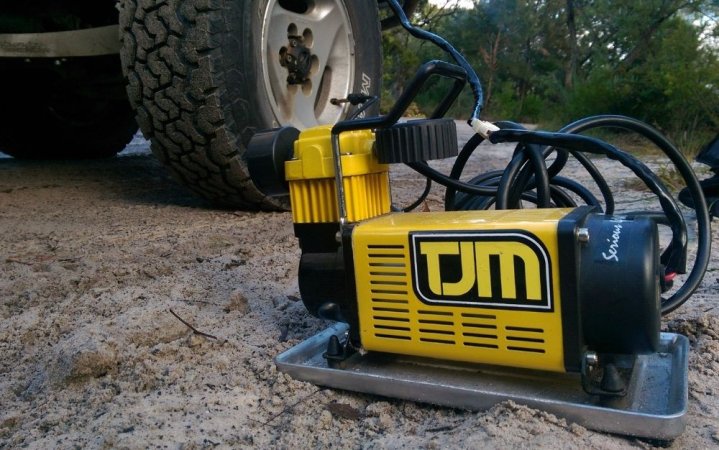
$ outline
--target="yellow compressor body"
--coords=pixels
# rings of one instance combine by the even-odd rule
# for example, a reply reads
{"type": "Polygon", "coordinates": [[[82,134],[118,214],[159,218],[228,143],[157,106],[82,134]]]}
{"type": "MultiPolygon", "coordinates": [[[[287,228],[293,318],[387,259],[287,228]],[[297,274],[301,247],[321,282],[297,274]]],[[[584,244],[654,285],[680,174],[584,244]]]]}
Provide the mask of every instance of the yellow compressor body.
{"type": "Polygon", "coordinates": [[[565,371],[563,345],[557,231],[558,223],[570,210],[477,211],[392,214],[366,221],[356,226],[352,233],[352,247],[361,343],[366,350],[556,371],[565,371]]]}
{"type": "MultiPolygon", "coordinates": [[[[649,219],[609,216],[595,213],[592,208],[495,210],[406,213],[391,211],[388,164],[379,163],[376,135],[390,141],[425,143],[420,153],[384,155],[386,160],[432,156],[444,142],[457,142],[446,123],[440,128],[425,124],[396,129],[389,138],[366,129],[332,135],[332,127],[319,127],[296,133],[290,157],[284,161],[284,177],[291,200],[295,232],[302,250],[298,278],[303,303],[314,316],[349,323],[349,334],[341,349],[331,341],[325,356],[329,360],[343,360],[353,349],[556,372],[581,372],[586,381],[594,377],[587,365],[595,353],[619,366],[624,355],[657,352],[659,337],[659,284],[660,268],[656,224],[649,219]],[[341,177],[334,172],[340,159],[341,177]]],[[[282,152],[274,134],[261,135],[253,166],[269,167],[282,152]]],[[[614,375],[585,383],[589,392],[613,394],[624,390],[602,379],[616,380],[614,375]]]]}

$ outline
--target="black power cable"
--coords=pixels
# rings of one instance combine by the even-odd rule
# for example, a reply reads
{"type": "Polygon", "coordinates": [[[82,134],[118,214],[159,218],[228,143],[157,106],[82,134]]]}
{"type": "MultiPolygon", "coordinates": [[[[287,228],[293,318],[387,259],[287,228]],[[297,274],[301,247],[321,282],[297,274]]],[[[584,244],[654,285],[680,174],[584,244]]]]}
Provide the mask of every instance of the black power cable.
{"type": "Polygon", "coordinates": [[[385,0],[395,15],[399,20],[402,27],[406,29],[411,35],[420,39],[430,41],[450,55],[460,67],[466,71],[467,75],[467,80],[471,88],[475,99],[475,103],[469,121],[479,118],[484,100],[484,96],[480,80],[470,64],[463,55],[459,52],[447,41],[443,38],[435,34],[412,25],[406,15],[401,5],[395,0],[385,0]]]}
{"type": "MultiPolygon", "coordinates": [[[[557,133],[531,132],[512,125],[492,134],[489,138],[495,142],[519,142],[512,160],[504,171],[494,171],[477,176],[467,183],[483,189],[471,190],[454,183],[443,183],[439,177],[434,180],[447,186],[445,201],[447,210],[466,209],[486,209],[494,205],[499,209],[516,206],[511,199],[521,198],[536,203],[537,195],[528,195],[540,185],[534,179],[543,179],[544,175],[537,176],[537,169],[549,176],[553,206],[574,206],[571,197],[556,193],[568,191],[576,195],[589,205],[599,206],[599,201],[590,190],[579,183],[559,175],[571,156],[577,158],[590,173],[602,192],[607,213],[612,214],[614,207],[613,195],[606,181],[584,153],[603,154],[622,163],[633,171],[658,197],[664,213],[648,212],[623,213],[629,216],[643,215],[671,227],[673,236],[671,243],[662,255],[662,262],[666,267],[666,280],[672,279],[675,273],[686,273],[686,223],[677,203],[655,174],[633,156],[599,140],[576,134],[599,128],[620,128],[634,132],[648,139],[668,156],[684,180],[696,204],[700,205],[696,212],[698,244],[697,254],[689,275],[681,287],[668,298],[662,298],[662,314],[669,313],[685,302],[700,284],[709,262],[711,242],[710,217],[705,205],[701,188],[689,164],[677,148],[652,127],[638,120],[622,116],[608,115],[586,118],[570,124],[557,133]],[[552,164],[544,168],[530,161],[529,145],[540,146],[545,159],[552,154],[557,155],[552,164]],[[520,179],[523,170],[525,175],[520,179]]],[[[458,181],[471,155],[483,140],[478,136],[473,136],[464,147],[457,158],[450,174],[454,182],[458,181]]]]}
{"type": "Polygon", "coordinates": [[[660,149],[671,161],[683,179],[696,207],[697,233],[697,253],[692,270],[682,286],[669,299],[662,299],[662,313],[667,314],[682,305],[700,285],[709,263],[711,248],[711,219],[700,183],[697,179],[691,166],[681,152],[657,130],[643,122],[636,119],[618,115],[602,115],[581,119],[566,126],[561,130],[568,133],[579,133],[598,128],[620,128],[634,132],[646,138],[660,149]]]}
{"type": "Polygon", "coordinates": [[[399,209],[403,212],[409,212],[415,209],[421,205],[425,201],[429,194],[431,190],[432,184],[432,179],[427,176],[424,190],[417,200],[416,200],[411,204],[403,208],[399,209]]]}
{"type": "MultiPolygon", "coordinates": [[[[640,161],[633,156],[597,139],[586,136],[575,134],[502,129],[490,135],[490,140],[495,143],[504,142],[516,142],[526,144],[534,144],[552,146],[564,149],[573,154],[579,152],[601,154],[618,161],[634,172],[658,198],[663,210],[669,219],[673,235],[667,260],[665,262],[671,272],[683,273],[685,269],[686,245],[686,223],[677,203],[668,190],[657,176],[640,161]]],[[[508,207],[505,199],[507,190],[502,190],[501,183],[497,203],[498,208],[503,209],[508,207]]]]}
{"type": "MultiPolygon", "coordinates": [[[[528,131],[510,122],[498,123],[500,130],[488,133],[492,142],[517,142],[517,146],[511,161],[504,171],[494,171],[476,176],[467,183],[459,180],[470,156],[484,139],[478,135],[473,136],[459,154],[449,176],[442,174],[421,161],[407,164],[424,176],[446,187],[445,206],[446,210],[467,209],[486,209],[494,205],[498,209],[521,207],[521,200],[532,202],[541,207],[577,206],[570,193],[574,194],[590,205],[599,206],[599,202],[591,191],[577,182],[559,175],[571,156],[579,162],[590,175],[602,194],[605,214],[613,214],[615,206],[613,194],[607,182],[585,153],[601,154],[618,161],[633,171],[658,198],[664,214],[636,212],[671,227],[673,240],[661,256],[661,262],[666,268],[662,286],[667,286],[677,273],[686,273],[687,236],[686,222],[676,201],[657,176],[635,157],[599,140],[577,134],[588,130],[606,127],[619,127],[635,132],[648,139],[666,154],[683,177],[696,208],[698,235],[698,250],[690,274],[680,288],[668,298],[661,300],[662,314],[667,314],[682,305],[699,286],[709,263],[711,244],[710,217],[701,187],[686,159],[665,137],[648,125],[635,119],[613,115],[605,115],[585,118],[569,124],[556,133],[528,131]],[[547,167],[546,159],[555,154],[555,160],[547,167]]],[[[448,53],[466,73],[466,78],[472,89],[475,99],[469,123],[479,119],[483,101],[483,94],[480,81],[470,64],[451,44],[439,36],[411,25],[397,0],[386,0],[403,27],[415,37],[430,41],[448,53]]],[[[453,95],[448,95],[433,118],[441,117],[459,92],[456,88],[453,95]]],[[[426,188],[416,205],[425,198],[428,192],[426,188]]],[[[333,131],[339,132],[341,127],[337,125],[333,131]]],[[[390,113],[385,121],[394,117],[390,113]]],[[[461,86],[458,80],[454,88],[461,86]]],[[[364,126],[358,123],[353,127],[364,126]]]]}

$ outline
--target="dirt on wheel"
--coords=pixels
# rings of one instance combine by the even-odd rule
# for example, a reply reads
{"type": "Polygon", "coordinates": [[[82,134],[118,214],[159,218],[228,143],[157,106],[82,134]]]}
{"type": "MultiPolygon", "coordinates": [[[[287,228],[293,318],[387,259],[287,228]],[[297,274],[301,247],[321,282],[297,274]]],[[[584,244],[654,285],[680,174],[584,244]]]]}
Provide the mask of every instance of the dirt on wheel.
{"type": "MultiPolygon", "coordinates": [[[[300,300],[297,284],[298,249],[289,213],[253,213],[215,209],[175,183],[139,140],[133,153],[112,160],[35,162],[0,159],[0,448],[203,448],[208,447],[309,448],[649,448],[659,444],[679,448],[719,447],[719,354],[718,259],[715,255],[701,287],[687,304],[663,320],[661,327],[690,337],[689,406],[686,432],[670,444],[594,432],[542,411],[506,401],[484,412],[473,412],[317,387],[277,372],[272,358],[329,325],[309,315],[300,300]]],[[[392,171],[394,201],[408,205],[422,189],[425,182],[404,168],[392,171]]],[[[511,149],[486,146],[469,170],[484,171],[502,166],[511,155],[511,149]]],[[[619,203],[629,204],[647,193],[627,188],[620,172],[610,177],[628,194],[618,194],[619,203]]],[[[423,209],[440,210],[443,189],[434,188],[423,209]]]]}

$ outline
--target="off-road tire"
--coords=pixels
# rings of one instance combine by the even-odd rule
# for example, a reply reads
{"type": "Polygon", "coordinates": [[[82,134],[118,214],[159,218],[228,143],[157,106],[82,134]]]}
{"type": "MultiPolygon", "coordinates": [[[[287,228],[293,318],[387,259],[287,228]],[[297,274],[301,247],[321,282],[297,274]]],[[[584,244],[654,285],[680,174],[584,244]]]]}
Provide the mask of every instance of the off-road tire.
{"type": "Polygon", "coordinates": [[[17,158],[30,159],[77,159],[110,157],[121,151],[132,138],[138,129],[132,109],[124,95],[122,81],[119,75],[120,59],[116,56],[64,59],[59,68],[51,61],[46,63],[4,59],[0,66],[3,76],[3,84],[0,88],[2,101],[0,109],[0,150],[17,158]]]}
{"type": "MultiPolygon", "coordinates": [[[[128,81],[128,91],[130,102],[136,110],[138,123],[145,136],[151,140],[151,149],[180,181],[194,191],[222,206],[256,209],[275,209],[285,207],[286,201],[268,198],[259,192],[251,182],[242,156],[247,143],[256,130],[271,128],[287,122],[276,118],[270,106],[260,68],[262,15],[268,0],[124,0],[122,4],[120,18],[123,69],[128,81]]],[[[359,92],[368,88],[367,77],[371,80],[371,94],[378,95],[381,63],[380,34],[376,0],[346,0],[345,6],[354,34],[355,70],[354,85],[350,92],[359,92]]]]}

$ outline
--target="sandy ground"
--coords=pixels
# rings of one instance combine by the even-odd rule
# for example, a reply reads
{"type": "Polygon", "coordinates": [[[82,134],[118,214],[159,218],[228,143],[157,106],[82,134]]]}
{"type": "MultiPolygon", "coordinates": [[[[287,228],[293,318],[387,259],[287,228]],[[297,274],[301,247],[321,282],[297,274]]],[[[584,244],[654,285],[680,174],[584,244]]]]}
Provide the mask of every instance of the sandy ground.
{"type": "MultiPolygon", "coordinates": [[[[657,442],[598,433],[537,410],[506,402],[484,412],[471,412],[315,387],[277,372],[272,358],[328,325],[308,315],[300,301],[296,278],[299,255],[289,213],[255,213],[216,210],[175,184],[147,150],[146,143],[138,139],[127,154],[113,160],[82,162],[28,162],[0,159],[0,448],[195,448],[216,447],[299,448],[649,448],[657,442]],[[198,336],[171,314],[171,310],[201,331],[217,337],[213,339],[198,336]]],[[[716,255],[702,287],[687,305],[663,321],[663,329],[682,332],[691,338],[688,424],[685,433],[671,444],[674,449],[719,447],[719,319],[716,255]]],[[[406,171],[395,172],[394,194],[399,202],[410,201],[423,183],[406,171]]],[[[477,170],[500,166],[507,149],[486,149],[487,160],[472,162],[477,170]]],[[[428,209],[439,210],[442,192],[436,189],[429,198],[428,209]]],[[[629,190],[622,200],[633,209],[641,193],[629,190]]],[[[620,172],[613,178],[620,188],[624,182],[620,172]]]]}

